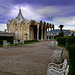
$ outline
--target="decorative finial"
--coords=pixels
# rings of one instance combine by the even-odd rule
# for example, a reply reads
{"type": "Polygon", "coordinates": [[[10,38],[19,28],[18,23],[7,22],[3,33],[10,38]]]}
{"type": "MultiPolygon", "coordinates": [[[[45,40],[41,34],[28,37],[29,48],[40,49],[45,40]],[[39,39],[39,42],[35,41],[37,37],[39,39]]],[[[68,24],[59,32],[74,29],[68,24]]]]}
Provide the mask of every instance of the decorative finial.
{"type": "Polygon", "coordinates": [[[21,7],[19,7],[19,14],[21,14],[21,7]]]}
{"type": "Polygon", "coordinates": [[[19,6],[19,9],[21,9],[21,6],[19,6]]]}

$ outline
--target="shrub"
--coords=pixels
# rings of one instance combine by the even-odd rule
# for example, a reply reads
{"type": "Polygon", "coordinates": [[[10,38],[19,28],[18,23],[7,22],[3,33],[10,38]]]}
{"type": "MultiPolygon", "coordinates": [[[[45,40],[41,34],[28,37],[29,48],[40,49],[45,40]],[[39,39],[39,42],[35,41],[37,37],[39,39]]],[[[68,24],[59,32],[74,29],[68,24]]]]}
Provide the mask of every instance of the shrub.
{"type": "Polygon", "coordinates": [[[72,75],[72,66],[70,62],[69,63],[69,74],[67,75],[72,75]]]}
{"type": "Polygon", "coordinates": [[[73,45],[69,45],[69,50],[68,48],[70,62],[71,62],[72,68],[73,73],[75,73],[75,44],[71,44],[73,45]]]}
{"type": "Polygon", "coordinates": [[[75,36],[65,36],[63,37],[57,37],[58,44],[63,45],[65,45],[66,39],[70,40],[69,41],[69,45],[75,43],[75,36]]]}
{"type": "Polygon", "coordinates": [[[65,36],[64,35],[63,31],[62,33],[61,31],[58,36],[61,37],[65,36]]]}
{"type": "Polygon", "coordinates": [[[12,43],[14,36],[0,36],[0,44],[3,44],[3,40],[7,40],[8,42],[12,43]]]}
{"type": "Polygon", "coordinates": [[[69,39],[69,44],[71,44],[75,43],[75,36],[71,36],[69,39]]]}

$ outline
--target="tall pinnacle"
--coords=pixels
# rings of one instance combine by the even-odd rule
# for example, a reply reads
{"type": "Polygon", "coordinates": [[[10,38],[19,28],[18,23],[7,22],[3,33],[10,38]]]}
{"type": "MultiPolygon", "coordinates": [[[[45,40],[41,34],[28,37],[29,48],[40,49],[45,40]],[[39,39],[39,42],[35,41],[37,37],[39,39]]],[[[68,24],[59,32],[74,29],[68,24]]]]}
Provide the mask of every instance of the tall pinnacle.
{"type": "Polygon", "coordinates": [[[18,8],[21,9],[21,7],[18,8]]]}
{"type": "Polygon", "coordinates": [[[19,7],[19,14],[21,14],[21,7],[19,7]]]}
{"type": "Polygon", "coordinates": [[[17,17],[15,18],[19,21],[21,21],[23,18],[24,20],[24,18],[21,11],[21,7],[19,7],[19,12],[17,17]]]}

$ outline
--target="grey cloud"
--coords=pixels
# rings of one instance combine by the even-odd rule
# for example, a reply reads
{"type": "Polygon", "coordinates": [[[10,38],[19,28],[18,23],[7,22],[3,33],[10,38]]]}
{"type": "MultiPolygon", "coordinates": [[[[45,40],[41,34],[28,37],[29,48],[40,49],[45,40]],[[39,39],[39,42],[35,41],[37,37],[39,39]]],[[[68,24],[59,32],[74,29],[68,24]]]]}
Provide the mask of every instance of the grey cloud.
{"type": "Polygon", "coordinates": [[[67,17],[58,17],[53,19],[53,23],[63,23],[67,25],[75,25],[75,16],[71,16],[67,17]]]}
{"type": "Polygon", "coordinates": [[[74,12],[75,12],[74,8],[75,6],[45,6],[47,7],[43,7],[39,9],[34,9],[37,14],[42,15],[46,17],[50,17],[48,16],[53,17],[56,16],[54,17],[61,16],[65,16],[74,12]]]}

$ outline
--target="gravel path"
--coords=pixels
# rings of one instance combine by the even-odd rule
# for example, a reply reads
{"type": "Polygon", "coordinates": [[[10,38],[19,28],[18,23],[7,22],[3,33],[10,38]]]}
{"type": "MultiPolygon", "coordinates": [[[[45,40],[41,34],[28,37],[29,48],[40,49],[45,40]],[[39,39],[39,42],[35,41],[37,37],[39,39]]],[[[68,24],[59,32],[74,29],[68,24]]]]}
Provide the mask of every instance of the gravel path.
{"type": "MultiPolygon", "coordinates": [[[[53,49],[52,48],[48,48],[48,45],[50,41],[45,41],[41,42],[30,44],[15,46],[8,47],[2,48],[0,48],[0,75],[1,75],[1,72],[4,72],[4,75],[17,75],[15,74],[22,75],[46,75],[46,72],[48,67],[47,67],[50,62],[51,62],[50,57],[52,55],[53,49]]],[[[58,48],[60,48],[59,46],[58,48]]]]}

